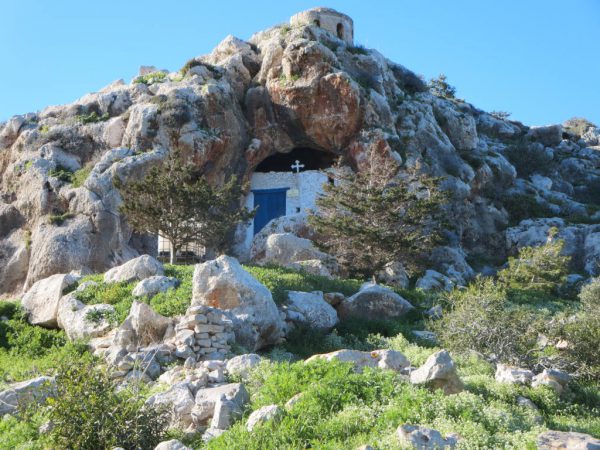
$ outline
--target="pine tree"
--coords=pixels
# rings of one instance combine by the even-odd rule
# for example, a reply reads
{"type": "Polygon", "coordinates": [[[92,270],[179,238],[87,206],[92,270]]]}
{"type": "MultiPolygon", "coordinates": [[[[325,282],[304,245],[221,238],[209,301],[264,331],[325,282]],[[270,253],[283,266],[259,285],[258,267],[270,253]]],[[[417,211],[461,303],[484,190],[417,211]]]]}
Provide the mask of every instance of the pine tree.
{"type": "Polygon", "coordinates": [[[244,188],[233,175],[223,186],[213,187],[204,177],[197,174],[193,164],[185,163],[178,152],[172,152],[161,166],[152,168],[141,181],[129,181],[126,185],[114,179],[123,199],[121,210],[134,230],[138,232],[164,236],[171,244],[170,262],[174,263],[176,254],[184,245],[195,242],[210,250],[226,251],[228,238],[237,224],[251,219],[255,212],[240,207],[240,199],[244,188]]]}
{"type": "Polygon", "coordinates": [[[397,167],[382,156],[373,155],[366,170],[355,173],[346,173],[338,167],[335,173],[335,183],[324,185],[324,194],[317,199],[318,212],[308,218],[321,237],[319,244],[324,250],[332,253],[351,275],[368,277],[374,276],[390,261],[400,261],[408,271],[420,269],[429,252],[440,240],[440,232],[443,226],[441,207],[447,197],[437,187],[437,180],[422,176],[404,178],[394,177],[397,167]]]}
{"type": "Polygon", "coordinates": [[[433,94],[439,97],[450,99],[454,99],[456,92],[456,88],[451,85],[447,82],[447,78],[444,74],[440,74],[437,78],[431,79],[428,85],[429,88],[433,94]]]}

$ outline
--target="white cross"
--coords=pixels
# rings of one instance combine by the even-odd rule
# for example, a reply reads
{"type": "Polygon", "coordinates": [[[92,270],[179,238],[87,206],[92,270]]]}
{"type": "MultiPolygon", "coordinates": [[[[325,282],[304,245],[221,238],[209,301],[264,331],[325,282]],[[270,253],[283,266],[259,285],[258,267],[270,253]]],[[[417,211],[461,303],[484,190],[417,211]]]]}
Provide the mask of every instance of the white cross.
{"type": "Polygon", "coordinates": [[[304,168],[305,166],[304,164],[300,164],[300,161],[298,160],[296,160],[294,164],[291,166],[292,170],[295,170],[297,174],[298,172],[299,174],[300,169],[304,168]]]}

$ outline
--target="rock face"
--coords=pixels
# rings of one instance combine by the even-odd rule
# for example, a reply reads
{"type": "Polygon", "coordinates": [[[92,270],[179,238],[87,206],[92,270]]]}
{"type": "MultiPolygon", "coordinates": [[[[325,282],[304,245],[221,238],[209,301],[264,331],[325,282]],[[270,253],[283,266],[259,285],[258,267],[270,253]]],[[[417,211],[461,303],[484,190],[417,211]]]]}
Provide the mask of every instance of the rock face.
{"type": "MultiPolygon", "coordinates": [[[[353,19],[324,7],[296,14],[289,25],[279,26],[254,34],[247,42],[229,35],[209,54],[194,58],[184,67],[183,76],[168,72],[163,80],[113,83],[70,104],[49,107],[39,112],[14,116],[0,126],[0,294],[17,293],[54,274],[80,269],[102,272],[144,254],[156,254],[156,237],[135,235],[120,213],[121,197],[112,180],[118,179],[124,183],[142,177],[149,169],[161,163],[172,148],[178,148],[211,183],[219,183],[233,175],[247,181],[259,164],[271,155],[307,148],[342,158],[358,170],[364,170],[370,153],[378,152],[399,163],[399,176],[413,169],[444,178],[444,187],[452,196],[453,248],[463,248],[467,255],[500,256],[506,252],[503,232],[510,218],[509,199],[524,195],[560,214],[591,216],[582,201],[589,201],[589,187],[600,178],[600,157],[596,130],[585,133],[581,140],[564,139],[559,125],[533,128],[492,116],[467,103],[435,97],[417,75],[374,50],[353,47],[353,19]],[[515,144],[544,155],[556,168],[550,175],[535,166],[529,169],[551,180],[551,184],[520,178],[507,150],[515,144]],[[77,172],[77,176],[57,177],[60,171],[77,172]],[[99,120],[82,120],[94,114],[99,120]]],[[[437,264],[434,268],[454,280],[456,275],[443,270],[460,270],[456,264],[437,264]]],[[[267,234],[292,232],[301,239],[311,237],[280,228],[267,234]]]]}
{"type": "Polygon", "coordinates": [[[404,315],[414,308],[407,300],[406,300],[391,290],[382,286],[370,284],[366,284],[359,292],[350,297],[343,300],[339,305],[337,309],[337,313],[342,320],[353,317],[371,320],[378,320],[386,318],[396,318],[404,315]]]}
{"type": "Polygon", "coordinates": [[[593,437],[587,434],[574,432],[548,431],[539,434],[536,441],[539,450],[600,450],[600,440],[593,437]]]}
{"type": "Polygon", "coordinates": [[[455,394],[463,390],[463,384],[457,374],[455,365],[449,353],[445,350],[440,350],[429,357],[423,365],[410,373],[410,382],[414,384],[425,384],[434,389],[442,389],[446,395],[455,394]]]}
{"type": "Polygon", "coordinates": [[[222,309],[230,312],[234,319],[234,329],[236,340],[245,347],[251,350],[256,350],[277,343],[282,336],[283,323],[269,290],[244,270],[235,258],[222,256],[217,259],[196,266],[193,278],[193,305],[204,305],[222,309]]]}
{"type": "Polygon", "coordinates": [[[36,282],[27,292],[22,299],[21,304],[27,314],[29,322],[34,325],[39,325],[47,327],[54,328],[58,326],[58,321],[57,323],[59,303],[63,295],[63,291],[78,279],[70,274],[57,274],[36,282]]]}
{"type": "Polygon", "coordinates": [[[34,402],[39,403],[43,403],[47,398],[53,394],[56,388],[55,378],[44,376],[37,378],[9,385],[7,389],[0,391],[0,417],[6,414],[16,413],[19,407],[23,407],[34,402]]]}

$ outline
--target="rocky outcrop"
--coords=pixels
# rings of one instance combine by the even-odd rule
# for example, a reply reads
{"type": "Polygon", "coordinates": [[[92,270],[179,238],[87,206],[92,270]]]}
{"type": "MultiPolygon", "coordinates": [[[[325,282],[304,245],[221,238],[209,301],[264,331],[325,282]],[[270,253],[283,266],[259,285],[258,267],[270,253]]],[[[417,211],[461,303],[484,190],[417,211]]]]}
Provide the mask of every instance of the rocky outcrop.
{"type": "Polygon", "coordinates": [[[63,295],[63,291],[77,281],[77,277],[70,274],[57,274],[36,282],[26,293],[22,299],[21,304],[26,313],[31,324],[54,328],[58,327],[58,313],[59,303],[63,295]]]}
{"type": "Polygon", "coordinates": [[[458,376],[455,365],[449,353],[445,350],[440,350],[429,357],[423,365],[410,373],[410,382],[414,384],[424,384],[434,389],[441,389],[446,395],[460,393],[464,387],[462,382],[458,376]]]}
{"type": "MultiPolygon", "coordinates": [[[[119,209],[122,200],[113,182],[138,179],[164,159],[171,149],[177,149],[212,183],[219,183],[234,174],[247,181],[257,166],[268,156],[298,148],[312,148],[337,157],[356,170],[364,170],[369,154],[377,152],[399,163],[399,176],[413,170],[444,178],[443,188],[449,192],[452,248],[463,248],[466,254],[501,255],[506,251],[502,233],[510,218],[510,200],[520,194],[563,215],[593,215],[582,202],[590,202],[590,186],[600,178],[600,161],[597,134],[593,129],[576,138],[563,135],[560,125],[530,128],[514,121],[502,120],[461,101],[435,97],[414,73],[371,49],[356,51],[345,28],[340,39],[330,26],[301,19],[292,28],[278,26],[255,34],[247,42],[229,35],[209,54],[191,59],[180,73],[168,73],[161,79],[138,78],[129,84],[119,80],[70,104],[49,107],[37,113],[14,116],[0,127],[0,293],[14,293],[54,274],[85,268],[100,273],[141,255],[156,253],[156,238],[134,235],[119,209]],[[527,171],[550,179],[540,183],[520,176],[508,150],[517,144],[544,155],[551,170],[533,167],[527,171]]],[[[290,232],[300,238],[312,238],[301,226],[280,224],[258,235],[252,257],[262,258],[266,236],[290,232]]],[[[450,264],[453,274],[435,267],[461,285],[466,268],[450,264]]],[[[314,10],[297,17],[313,17],[314,10]]]]}
{"type": "Polygon", "coordinates": [[[192,305],[202,305],[214,307],[230,312],[234,321],[234,329],[236,341],[250,350],[256,350],[277,343],[282,336],[284,326],[270,291],[244,270],[235,258],[222,256],[217,259],[196,266],[193,278],[193,292],[192,305]]]}
{"type": "Polygon", "coordinates": [[[63,296],[60,300],[58,305],[57,320],[58,327],[64,330],[70,340],[84,339],[93,338],[105,335],[113,326],[111,319],[113,318],[115,311],[113,306],[106,304],[85,305],[77,299],[74,293],[63,296]]]}

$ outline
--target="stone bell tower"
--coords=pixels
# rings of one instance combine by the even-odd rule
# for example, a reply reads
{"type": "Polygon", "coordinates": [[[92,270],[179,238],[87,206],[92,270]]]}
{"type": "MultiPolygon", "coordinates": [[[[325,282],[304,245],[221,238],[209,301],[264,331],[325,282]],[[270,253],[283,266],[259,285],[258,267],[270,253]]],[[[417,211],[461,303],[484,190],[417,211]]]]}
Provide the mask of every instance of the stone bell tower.
{"type": "Polygon", "coordinates": [[[290,21],[290,25],[315,25],[331,33],[346,42],[347,45],[353,46],[353,21],[350,17],[331,8],[318,7],[301,12],[291,17],[290,21]]]}

